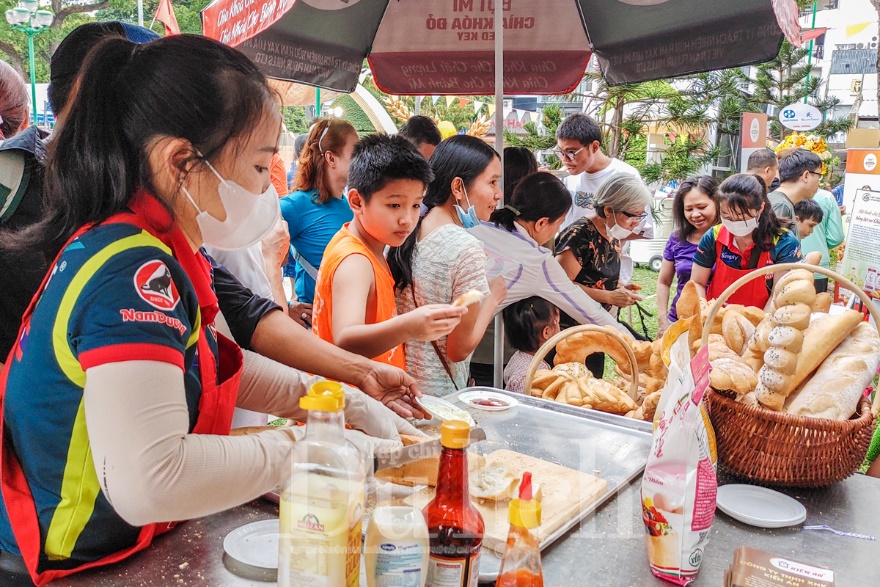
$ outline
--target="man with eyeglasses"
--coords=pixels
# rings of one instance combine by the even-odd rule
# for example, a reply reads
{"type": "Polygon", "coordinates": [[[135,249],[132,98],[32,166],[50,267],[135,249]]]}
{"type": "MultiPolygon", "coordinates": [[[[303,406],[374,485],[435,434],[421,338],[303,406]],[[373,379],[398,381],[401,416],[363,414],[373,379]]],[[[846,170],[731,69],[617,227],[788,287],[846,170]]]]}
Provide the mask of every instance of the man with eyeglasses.
{"type": "MultiPolygon", "coordinates": [[[[822,161],[817,154],[802,148],[796,148],[788,152],[784,150],[779,153],[779,174],[780,184],[778,188],[768,194],[768,198],[777,217],[790,220],[796,227],[795,205],[802,200],[813,198],[819,188],[819,184],[822,174],[822,161]]],[[[797,230],[792,230],[793,234],[797,235],[797,230]]]]}
{"type": "MultiPolygon", "coordinates": [[[[640,177],[639,172],[632,166],[621,160],[610,157],[603,152],[601,131],[598,124],[591,116],[583,114],[574,114],[566,117],[556,130],[557,148],[552,152],[559,158],[570,175],[562,180],[572,195],[573,204],[563,224],[562,229],[584,216],[594,216],[593,199],[600,186],[614,173],[625,173],[640,177]]],[[[621,252],[621,266],[619,283],[627,286],[632,279],[634,265],[632,259],[628,254],[630,240],[653,238],[654,228],[650,209],[646,209],[644,217],[623,245],[621,252]]]]}

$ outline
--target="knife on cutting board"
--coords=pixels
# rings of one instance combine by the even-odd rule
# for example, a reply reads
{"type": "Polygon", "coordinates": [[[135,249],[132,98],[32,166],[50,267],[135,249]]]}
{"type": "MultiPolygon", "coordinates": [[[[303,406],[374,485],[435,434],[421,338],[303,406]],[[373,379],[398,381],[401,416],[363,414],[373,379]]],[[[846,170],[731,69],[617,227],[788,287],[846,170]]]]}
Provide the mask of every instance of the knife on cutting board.
{"type": "MultiPolygon", "coordinates": [[[[377,451],[373,456],[374,472],[385,469],[395,468],[411,462],[426,458],[438,457],[442,450],[440,437],[423,442],[388,450],[377,451]]],[[[481,428],[475,427],[470,430],[470,443],[486,440],[486,432],[481,428]]]]}

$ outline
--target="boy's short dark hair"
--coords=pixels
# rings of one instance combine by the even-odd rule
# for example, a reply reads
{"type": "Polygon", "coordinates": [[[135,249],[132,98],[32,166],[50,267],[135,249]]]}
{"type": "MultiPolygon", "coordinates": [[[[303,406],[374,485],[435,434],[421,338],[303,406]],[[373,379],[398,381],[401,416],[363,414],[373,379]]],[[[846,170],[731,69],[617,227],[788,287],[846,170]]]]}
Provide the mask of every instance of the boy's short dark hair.
{"type": "Polygon", "coordinates": [[[407,120],[399,129],[398,134],[413,143],[417,148],[426,143],[435,146],[439,145],[442,140],[442,136],[437,126],[431,118],[421,115],[414,115],[407,120]]]}
{"type": "Polygon", "coordinates": [[[801,221],[814,220],[818,225],[823,219],[824,213],[819,204],[812,199],[804,199],[794,205],[794,210],[796,218],[801,221]]]}
{"type": "Polygon", "coordinates": [[[779,179],[783,183],[795,180],[801,176],[807,171],[813,172],[818,168],[822,168],[822,161],[818,155],[805,149],[799,148],[789,154],[781,158],[779,164],[779,179]]]}
{"type": "Polygon", "coordinates": [[[602,147],[602,138],[601,131],[595,119],[588,115],[577,113],[569,116],[564,119],[557,129],[556,134],[557,140],[577,140],[583,145],[588,146],[597,140],[602,147]]]}
{"type": "Polygon", "coordinates": [[[757,170],[762,170],[768,167],[777,167],[779,163],[776,153],[772,149],[763,148],[755,151],[749,156],[747,163],[747,173],[752,173],[757,170]]]}
{"type": "Polygon", "coordinates": [[[516,349],[523,352],[534,353],[540,348],[540,331],[551,323],[557,314],[558,310],[554,305],[542,298],[533,296],[514,303],[503,310],[503,320],[506,334],[511,345],[516,349]]]}
{"type": "Polygon", "coordinates": [[[350,189],[356,189],[367,202],[373,194],[382,189],[391,181],[400,179],[415,180],[427,185],[433,180],[434,176],[429,163],[417,150],[413,144],[401,136],[374,134],[363,138],[357,143],[349,169],[348,184],[350,189]]]}

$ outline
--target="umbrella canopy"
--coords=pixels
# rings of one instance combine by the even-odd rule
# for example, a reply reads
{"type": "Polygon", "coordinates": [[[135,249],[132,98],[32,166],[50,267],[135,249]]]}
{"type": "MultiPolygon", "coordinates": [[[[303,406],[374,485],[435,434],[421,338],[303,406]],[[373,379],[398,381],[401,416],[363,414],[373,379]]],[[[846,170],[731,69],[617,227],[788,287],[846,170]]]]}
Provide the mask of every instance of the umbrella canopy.
{"type": "MultiPolygon", "coordinates": [[[[376,84],[389,93],[401,95],[485,95],[494,93],[495,0],[216,0],[202,11],[204,34],[241,49],[269,76],[350,93],[356,86],[364,58],[368,56],[376,84]]],[[[596,55],[609,84],[629,83],[766,61],[776,56],[784,34],[798,47],[802,43],[794,0],[532,0],[500,0],[504,18],[504,93],[516,95],[566,93],[578,85],[592,52],[596,55]]]]}

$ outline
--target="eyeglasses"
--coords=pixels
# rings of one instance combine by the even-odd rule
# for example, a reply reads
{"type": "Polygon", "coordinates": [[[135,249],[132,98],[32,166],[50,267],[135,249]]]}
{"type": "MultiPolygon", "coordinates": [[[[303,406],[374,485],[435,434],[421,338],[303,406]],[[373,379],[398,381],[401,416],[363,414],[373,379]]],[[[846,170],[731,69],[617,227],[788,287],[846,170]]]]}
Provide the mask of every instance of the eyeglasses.
{"type": "Polygon", "coordinates": [[[819,176],[820,177],[824,174],[820,173],[822,172],[808,171],[808,173],[819,176]]]}
{"type": "Polygon", "coordinates": [[[568,161],[573,161],[577,155],[583,150],[587,148],[586,145],[575,151],[565,151],[557,148],[552,150],[551,152],[556,155],[556,156],[568,161]]]}
{"type": "Polygon", "coordinates": [[[624,211],[619,212],[619,213],[630,219],[643,219],[647,217],[647,213],[646,212],[640,213],[635,214],[624,211]]]}

